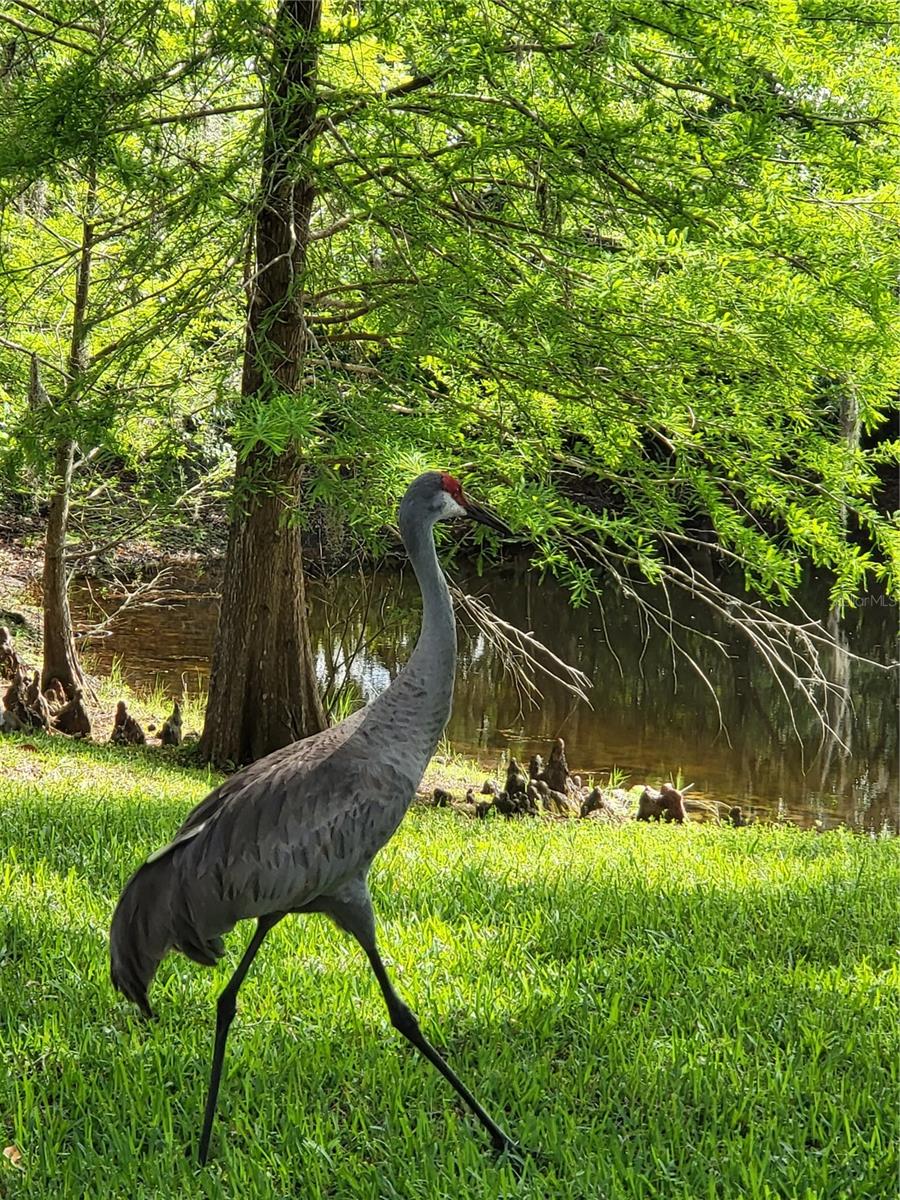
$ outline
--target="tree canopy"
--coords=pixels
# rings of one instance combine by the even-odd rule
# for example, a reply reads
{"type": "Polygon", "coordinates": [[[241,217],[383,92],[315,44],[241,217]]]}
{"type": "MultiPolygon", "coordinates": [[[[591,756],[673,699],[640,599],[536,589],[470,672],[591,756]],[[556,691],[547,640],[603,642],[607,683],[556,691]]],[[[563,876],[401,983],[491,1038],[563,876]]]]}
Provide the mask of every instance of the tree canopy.
{"type": "Polygon", "coordinates": [[[246,286],[253,286],[250,229],[266,198],[258,192],[263,122],[298,97],[267,87],[278,48],[298,38],[267,3],[127,4],[7,0],[0,22],[6,45],[0,70],[0,184],[3,200],[0,371],[9,460],[42,423],[26,402],[28,353],[36,352],[60,374],[79,194],[95,169],[105,248],[92,299],[92,354],[72,419],[82,446],[150,466],[156,483],[188,452],[177,414],[192,414],[191,437],[206,437],[226,463],[225,429],[237,460],[296,449],[303,463],[303,503],[336,507],[363,544],[380,546],[397,497],[414,471],[439,464],[459,471],[521,530],[537,565],[565,580],[576,600],[638,577],[722,599],[696,557],[710,547],[761,597],[785,601],[809,566],[827,570],[832,604],[851,603],[875,578],[898,594],[900,536],[881,484],[900,451],[888,424],[898,405],[898,51],[893,6],[878,0],[759,0],[706,6],[672,0],[328,4],[300,52],[315,54],[306,128],[289,130],[281,149],[313,188],[307,252],[295,286],[306,333],[299,386],[285,392],[275,381],[241,398],[237,366],[246,286]]]}

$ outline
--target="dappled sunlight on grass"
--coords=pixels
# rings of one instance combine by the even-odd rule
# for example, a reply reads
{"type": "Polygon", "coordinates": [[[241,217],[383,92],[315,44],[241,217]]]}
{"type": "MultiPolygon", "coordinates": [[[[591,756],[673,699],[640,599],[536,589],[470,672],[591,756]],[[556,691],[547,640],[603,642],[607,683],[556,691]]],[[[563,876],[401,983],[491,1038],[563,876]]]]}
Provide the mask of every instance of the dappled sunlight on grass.
{"type": "Polygon", "coordinates": [[[422,1198],[501,1196],[694,1200],[886,1196],[896,1175],[897,932],[900,856],[896,842],[785,829],[467,821],[451,812],[416,807],[374,866],[372,881],[385,959],[424,1028],[525,1145],[539,1150],[519,1183],[486,1152],[482,1135],[443,1081],[393,1031],[360,949],[322,917],[290,918],[272,930],[240,995],[210,1168],[200,1172],[184,1151],[197,1145],[217,995],[247,941],[247,924],[228,935],[226,962],[207,972],[174,955],[162,967],[153,993],[160,1020],[143,1025],[109,985],[105,935],[123,881],[206,792],[210,778],[163,755],[34,739],[0,741],[0,870],[5,918],[0,943],[0,1134],[22,1153],[22,1170],[2,1167],[0,1194],[46,1197],[80,1196],[422,1198]],[[26,757],[38,775],[5,770],[26,757]]]}

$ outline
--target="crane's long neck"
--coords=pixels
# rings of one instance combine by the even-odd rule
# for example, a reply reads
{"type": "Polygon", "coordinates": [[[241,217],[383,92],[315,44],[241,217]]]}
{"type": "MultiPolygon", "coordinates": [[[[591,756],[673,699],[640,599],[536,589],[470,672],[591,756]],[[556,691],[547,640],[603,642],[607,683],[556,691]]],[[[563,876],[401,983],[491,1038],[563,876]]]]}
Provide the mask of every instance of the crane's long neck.
{"type": "MultiPolygon", "coordinates": [[[[437,559],[430,522],[423,522],[401,511],[401,533],[421,590],[423,605],[422,627],[415,649],[405,667],[387,690],[371,705],[366,727],[382,759],[408,778],[413,787],[418,784],[436,747],[450,714],[456,662],[456,636],[454,616],[448,588],[437,559]]],[[[403,798],[404,810],[412,796],[412,787],[409,796],[403,798]]]]}
{"type": "Polygon", "coordinates": [[[451,705],[456,661],[456,630],[452,604],[446,580],[438,562],[431,525],[404,519],[401,515],[400,531],[422,593],[423,613],[421,631],[415,650],[406,669],[414,666],[426,674],[437,698],[441,698],[446,705],[445,721],[451,705]]]}
{"type": "Polygon", "coordinates": [[[449,590],[437,559],[431,523],[401,508],[400,531],[421,590],[423,606],[422,628],[415,649],[405,667],[386,690],[361,713],[362,725],[359,732],[365,743],[375,749],[380,764],[393,768],[408,781],[410,791],[398,787],[398,821],[409,804],[440,739],[451,711],[456,660],[456,630],[449,590]]]}

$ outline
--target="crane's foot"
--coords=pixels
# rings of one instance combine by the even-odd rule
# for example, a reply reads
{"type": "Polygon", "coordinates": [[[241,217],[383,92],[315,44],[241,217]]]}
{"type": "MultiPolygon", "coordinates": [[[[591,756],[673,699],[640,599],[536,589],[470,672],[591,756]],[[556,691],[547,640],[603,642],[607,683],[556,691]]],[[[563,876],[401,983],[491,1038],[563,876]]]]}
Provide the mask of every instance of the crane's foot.
{"type": "Polygon", "coordinates": [[[498,1160],[502,1163],[508,1164],[516,1177],[520,1178],[525,1168],[526,1158],[526,1151],[510,1139],[505,1137],[501,1139],[497,1138],[492,1139],[493,1149],[498,1160]]]}

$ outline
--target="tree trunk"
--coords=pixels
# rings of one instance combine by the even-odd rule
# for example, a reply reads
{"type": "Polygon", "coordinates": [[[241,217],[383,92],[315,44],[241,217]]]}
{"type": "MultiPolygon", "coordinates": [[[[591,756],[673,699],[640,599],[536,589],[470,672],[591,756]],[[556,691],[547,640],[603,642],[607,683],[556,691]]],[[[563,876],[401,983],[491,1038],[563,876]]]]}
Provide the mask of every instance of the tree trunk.
{"type": "MultiPolygon", "coordinates": [[[[232,520],[201,751],[213,763],[242,765],[326,726],[317,686],[306,613],[304,578],[299,536],[292,518],[299,508],[302,476],[300,448],[290,448],[280,455],[258,445],[240,462],[236,473],[232,520]]],[[[282,0],[276,20],[262,170],[261,200],[256,222],[256,272],[249,304],[242,382],[242,399],[267,402],[275,395],[293,394],[301,385],[308,338],[304,299],[304,276],[314,189],[311,156],[316,114],[316,41],[321,15],[320,0],[282,0]]]]}
{"type": "Polygon", "coordinates": [[[53,679],[58,679],[71,699],[76,688],[84,687],[84,679],[76,652],[67,593],[67,574],[65,550],[74,450],[74,443],[67,439],[56,445],[53,492],[48,513],[42,584],[43,596],[43,656],[41,678],[41,689],[47,688],[53,679]]]}
{"type": "MultiPolygon", "coordinates": [[[[288,454],[265,464],[267,478],[275,485],[270,492],[256,499],[251,510],[232,522],[202,747],[205,756],[221,765],[246,763],[324,727],[305,610],[305,587],[298,529],[290,522],[300,485],[300,465],[296,456],[288,454]]],[[[251,462],[238,468],[237,487],[256,464],[251,462]]]]}
{"type": "Polygon", "coordinates": [[[75,446],[70,426],[68,409],[77,393],[88,365],[87,309],[90,287],[94,234],[94,212],[96,204],[96,176],[92,171],[87,190],[80,256],[77,272],[66,389],[60,405],[60,417],[64,430],[54,449],[54,470],[48,516],[42,581],[43,603],[43,655],[41,687],[46,688],[54,678],[60,681],[70,699],[85,682],[76,652],[67,592],[68,585],[66,546],[75,446]]]}

